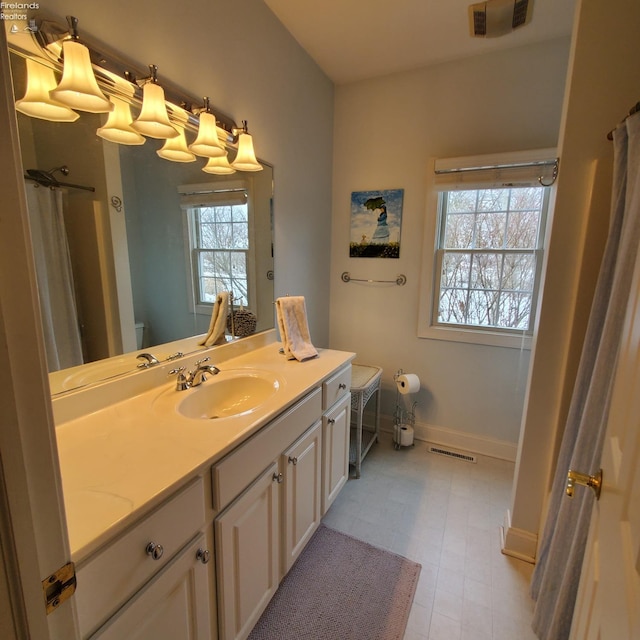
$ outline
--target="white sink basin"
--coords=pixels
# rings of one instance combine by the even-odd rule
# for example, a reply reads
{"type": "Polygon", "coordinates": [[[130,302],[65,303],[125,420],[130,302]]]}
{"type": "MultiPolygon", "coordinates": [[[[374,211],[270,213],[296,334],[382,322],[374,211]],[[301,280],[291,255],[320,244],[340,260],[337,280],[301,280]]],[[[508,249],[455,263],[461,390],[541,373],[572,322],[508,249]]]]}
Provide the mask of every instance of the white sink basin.
{"type": "Polygon", "coordinates": [[[175,403],[175,412],[187,418],[205,420],[217,420],[246,414],[256,410],[278,392],[280,385],[277,376],[267,371],[249,369],[225,370],[214,376],[209,375],[206,381],[194,388],[183,391],[172,390],[163,393],[165,401],[167,397],[172,398],[175,403]]]}

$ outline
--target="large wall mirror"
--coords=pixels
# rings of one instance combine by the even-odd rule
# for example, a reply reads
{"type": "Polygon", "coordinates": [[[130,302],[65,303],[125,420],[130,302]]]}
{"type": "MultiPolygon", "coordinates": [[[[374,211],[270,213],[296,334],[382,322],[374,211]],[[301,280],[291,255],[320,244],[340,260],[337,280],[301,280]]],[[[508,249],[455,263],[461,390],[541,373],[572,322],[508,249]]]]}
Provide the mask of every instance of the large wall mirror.
{"type": "MultiPolygon", "coordinates": [[[[144,350],[163,360],[197,348],[197,341],[187,339],[207,332],[216,289],[234,290],[233,309],[249,312],[256,318],[255,332],[273,328],[273,168],[260,160],[265,170],[221,176],[203,173],[204,158],[190,163],[171,162],[156,155],[163,141],[148,139],[140,146],[121,145],[101,139],[95,132],[107,120],[104,114],[83,113],[74,123],[54,122],[18,114],[21,150],[38,277],[52,393],[59,393],[115,375],[136,370],[141,361],[135,358],[144,350]],[[64,323],[76,324],[80,329],[80,348],[67,348],[64,323]],[[57,346],[50,343],[48,326],[63,324],[57,346]],[[65,235],[69,257],[59,253],[59,234],[65,235]],[[50,271],[45,283],[41,280],[40,269],[50,271]],[[49,178],[65,187],[47,185],[49,178]]],[[[26,85],[26,62],[24,56],[11,54],[15,96],[24,95],[26,85]]]]}

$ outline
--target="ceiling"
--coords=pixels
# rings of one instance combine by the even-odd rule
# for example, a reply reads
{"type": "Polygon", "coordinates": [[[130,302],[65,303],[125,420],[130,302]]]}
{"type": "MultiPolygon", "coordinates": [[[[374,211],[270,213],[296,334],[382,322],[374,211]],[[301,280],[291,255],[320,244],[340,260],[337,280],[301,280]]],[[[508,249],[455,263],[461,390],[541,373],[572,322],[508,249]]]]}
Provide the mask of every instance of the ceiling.
{"type": "Polygon", "coordinates": [[[474,38],[469,35],[468,6],[478,0],[263,0],[297,41],[337,85],[431,65],[455,59],[562,37],[570,34],[573,21],[575,0],[533,0],[533,11],[530,23],[509,34],[495,38],[474,38]]]}

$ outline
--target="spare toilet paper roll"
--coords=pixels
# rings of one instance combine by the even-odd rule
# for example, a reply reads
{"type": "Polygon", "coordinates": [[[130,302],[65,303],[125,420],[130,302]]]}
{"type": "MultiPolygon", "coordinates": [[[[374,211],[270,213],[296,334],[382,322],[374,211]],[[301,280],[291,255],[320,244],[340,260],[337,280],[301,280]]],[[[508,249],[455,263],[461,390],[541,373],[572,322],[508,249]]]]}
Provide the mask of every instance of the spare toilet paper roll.
{"type": "Polygon", "coordinates": [[[402,374],[396,379],[398,391],[402,394],[406,394],[413,393],[419,391],[420,387],[420,380],[416,374],[402,374]]]}
{"type": "Polygon", "coordinates": [[[414,439],[414,430],[412,427],[404,425],[400,425],[400,439],[399,444],[402,446],[412,446],[414,439]]]}

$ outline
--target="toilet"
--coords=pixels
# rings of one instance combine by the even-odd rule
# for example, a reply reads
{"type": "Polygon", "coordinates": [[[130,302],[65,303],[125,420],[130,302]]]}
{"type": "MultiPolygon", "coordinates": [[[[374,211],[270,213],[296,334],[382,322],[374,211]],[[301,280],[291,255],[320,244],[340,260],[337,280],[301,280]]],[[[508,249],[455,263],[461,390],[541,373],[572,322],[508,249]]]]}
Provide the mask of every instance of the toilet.
{"type": "Polygon", "coordinates": [[[144,333],[144,326],[145,326],[143,322],[135,322],[136,343],[137,349],[141,349],[143,347],[144,333]]]}

